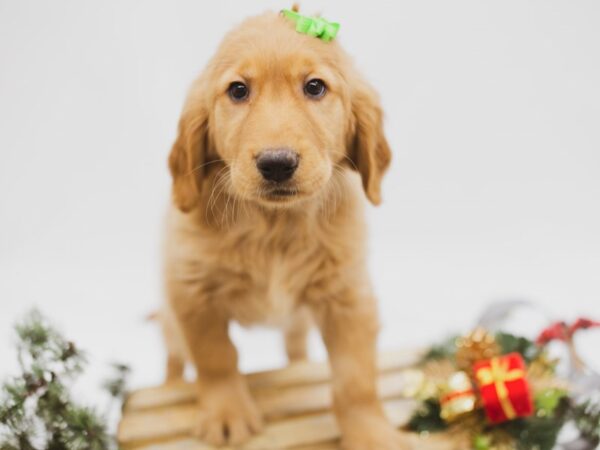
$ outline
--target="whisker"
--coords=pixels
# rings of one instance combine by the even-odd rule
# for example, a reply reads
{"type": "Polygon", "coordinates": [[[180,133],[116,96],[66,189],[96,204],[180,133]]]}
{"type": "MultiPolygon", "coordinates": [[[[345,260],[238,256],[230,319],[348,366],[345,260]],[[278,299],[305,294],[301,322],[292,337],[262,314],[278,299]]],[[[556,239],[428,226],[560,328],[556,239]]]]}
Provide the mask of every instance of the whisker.
{"type": "MultiPolygon", "coordinates": [[[[216,216],[214,213],[214,209],[217,205],[217,203],[225,192],[227,180],[227,178],[226,174],[224,174],[220,181],[219,185],[217,188],[217,193],[215,199],[213,203],[213,216],[216,220],[216,216]]],[[[221,205],[221,224],[222,226],[223,210],[223,205],[221,205]]]]}
{"type": "MultiPolygon", "coordinates": [[[[349,161],[353,168],[357,171],[359,171],[358,167],[357,166],[354,162],[349,156],[344,153],[343,156],[343,157],[349,161]]],[[[339,163],[334,164],[340,167],[344,167],[340,165],[339,164],[339,163]]]]}
{"type": "Polygon", "coordinates": [[[224,171],[227,170],[227,166],[224,166],[215,176],[215,181],[212,187],[210,196],[206,206],[205,213],[205,217],[208,222],[208,211],[210,207],[210,209],[213,219],[215,218],[214,209],[216,202],[218,199],[220,194],[220,190],[225,182],[225,178],[223,175],[224,171]]]}
{"type": "Polygon", "coordinates": [[[337,164],[333,166],[334,174],[332,178],[333,184],[332,183],[333,192],[333,196],[328,196],[328,203],[333,202],[333,212],[337,211],[339,204],[343,201],[344,197],[343,195],[344,191],[340,177],[344,177],[345,173],[344,171],[346,168],[337,164]]]}
{"type": "MultiPolygon", "coordinates": [[[[225,226],[229,226],[229,206],[232,195],[228,193],[224,211],[222,212],[221,219],[221,225],[225,224],[225,226]]],[[[225,192],[225,183],[224,185],[223,192],[225,192]]]]}
{"type": "Polygon", "coordinates": [[[199,170],[204,167],[208,166],[208,165],[221,162],[226,163],[227,163],[227,161],[223,159],[218,159],[216,160],[208,161],[208,162],[201,164],[198,166],[194,167],[188,172],[184,174],[184,176],[188,176],[199,170]]]}

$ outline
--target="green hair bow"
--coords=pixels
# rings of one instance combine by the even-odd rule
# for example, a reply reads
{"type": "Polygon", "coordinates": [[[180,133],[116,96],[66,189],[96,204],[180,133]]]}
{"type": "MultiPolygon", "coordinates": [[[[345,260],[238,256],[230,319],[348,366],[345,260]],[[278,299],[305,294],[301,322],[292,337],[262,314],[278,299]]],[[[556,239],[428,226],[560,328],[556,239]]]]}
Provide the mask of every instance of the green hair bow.
{"type": "Polygon", "coordinates": [[[292,20],[296,23],[296,31],[305,34],[316,37],[326,42],[333,40],[336,36],[340,27],[340,23],[330,22],[320,17],[312,17],[304,16],[292,10],[285,9],[280,12],[285,17],[292,20]]]}

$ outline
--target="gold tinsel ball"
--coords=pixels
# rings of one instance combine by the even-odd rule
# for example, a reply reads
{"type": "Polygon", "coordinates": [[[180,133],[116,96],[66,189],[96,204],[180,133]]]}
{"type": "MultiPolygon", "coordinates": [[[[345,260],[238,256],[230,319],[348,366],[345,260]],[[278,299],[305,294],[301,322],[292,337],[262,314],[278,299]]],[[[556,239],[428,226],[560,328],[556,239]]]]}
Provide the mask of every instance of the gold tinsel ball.
{"type": "Polygon", "coordinates": [[[456,363],[459,368],[470,373],[475,362],[488,359],[501,354],[501,350],[493,335],[482,328],[478,327],[468,335],[458,338],[456,342],[457,351],[456,352],[456,363]]]}

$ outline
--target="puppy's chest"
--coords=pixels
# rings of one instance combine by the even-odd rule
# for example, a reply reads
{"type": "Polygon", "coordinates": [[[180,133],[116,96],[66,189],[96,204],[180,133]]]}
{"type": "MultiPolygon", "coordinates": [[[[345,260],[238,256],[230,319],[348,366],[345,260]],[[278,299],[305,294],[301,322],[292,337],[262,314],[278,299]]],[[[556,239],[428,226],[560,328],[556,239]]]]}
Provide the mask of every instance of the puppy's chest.
{"type": "Polygon", "coordinates": [[[277,326],[284,325],[290,315],[302,301],[302,293],[312,279],[313,273],[317,270],[322,253],[317,246],[309,242],[286,244],[257,239],[255,240],[242,241],[223,252],[226,258],[222,259],[222,268],[234,275],[230,278],[237,284],[236,294],[227,299],[230,315],[236,320],[243,324],[260,323],[277,326]]]}
{"type": "Polygon", "coordinates": [[[271,325],[281,325],[286,322],[290,314],[297,306],[300,301],[303,286],[307,281],[298,274],[284,258],[275,258],[272,265],[260,276],[255,278],[255,283],[250,289],[246,304],[248,311],[242,308],[239,313],[245,313],[243,317],[239,314],[239,320],[259,321],[271,325]]]}

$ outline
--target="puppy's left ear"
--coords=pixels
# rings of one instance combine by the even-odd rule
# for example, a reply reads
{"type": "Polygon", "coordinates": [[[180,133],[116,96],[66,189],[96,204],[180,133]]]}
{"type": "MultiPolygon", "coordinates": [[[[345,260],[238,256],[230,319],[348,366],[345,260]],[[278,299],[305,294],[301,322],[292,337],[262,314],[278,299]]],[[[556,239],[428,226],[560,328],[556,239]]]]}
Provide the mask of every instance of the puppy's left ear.
{"type": "Polygon", "coordinates": [[[364,80],[357,80],[352,84],[351,93],[351,105],[352,111],[351,138],[349,146],[349,156],[361,176],[363,187],[367,197],[373,205],[381,204],[381,180],[391,161],[391,152],[383,131],[383,115],[377,94],[364,80]]]}
{"type": "Polygon", "coordinates": [[[180,118],[177,137],[172,147],[168,162],[173,181],[172,194],[175,205],[183,212],[188,212],[196,207],[200,198],[200,192],[206,170],[204,166],[206,163],[208,147],[208,138],[207,134],[208,124],[208,115],[201,103],[193,99],[189,99],[180,118]]]}

